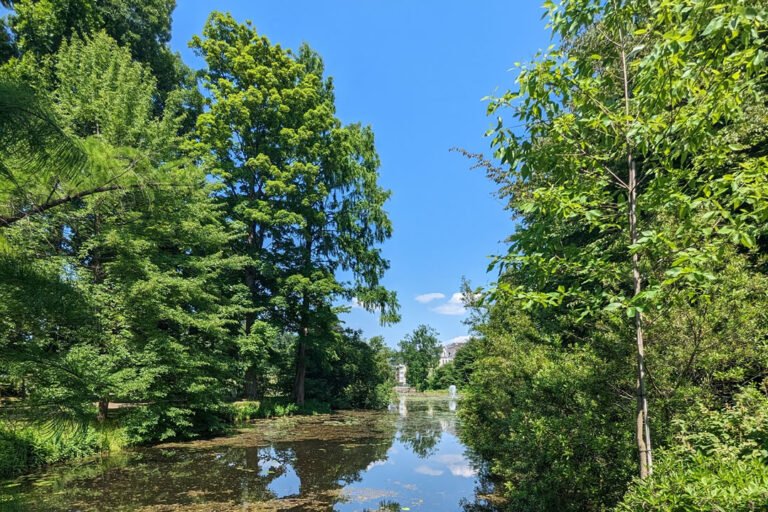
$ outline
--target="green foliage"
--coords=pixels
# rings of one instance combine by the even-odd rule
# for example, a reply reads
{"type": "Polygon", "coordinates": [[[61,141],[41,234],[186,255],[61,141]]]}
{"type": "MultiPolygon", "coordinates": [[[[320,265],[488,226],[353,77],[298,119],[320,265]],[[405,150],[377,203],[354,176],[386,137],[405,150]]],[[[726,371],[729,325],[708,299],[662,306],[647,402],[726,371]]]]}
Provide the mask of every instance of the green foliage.
{"type": "Polygon", "coordinates": [[[289,399],[284,397],[280,398],[271,397],[260,401],[239,401],[231,404],[231,415],[232,421],[236,424],[242,424],[254,419],[280,417],[296,415],[305,415],[328,414],[331,412],[330,404],[312,399],[305,400],[305,404],[300,406],[294,403],[289,399]]]}
{"type": "Polygon", "coordinates": [[[725,510],[734,512],[760,510],[768,504],[768,398],[753,388],[747,388],[734,396],[734,403],[723,409],[711,409],[702,404],[674,423],[677,431],[674,444],[661,453],[656,473],[646,481],[636,482],[616,510],[623,511],[651,510],[658,511],[700,511],[725,510]]]}
{"type": "Polygon", "coordinates": [[[618,501],[634,469],[631,430],[623,428],[623,421],[632,416],[632,403],[618,399],[608,391],[623,379],[616,363],[606,360],[589,347],[575,347],[564,352],[542,343],[523,323],[511,334],[493,336],[493,344],[489,343],[472,376],[470,387],[465,389],[460,413],[464,426],[461,437],[488,461],[491,472],[503,480],[503,493],[513,510],[602,510],[605,502],[618,501]]]}
{"type": "Polygon", "coordinates": [[[24,84],[0,78],[0,229],[4,228],[13,220],[38,202],[38,195],[56,188],[59,182],[76,182],[82,179],[86,162],[86,154],[79,142],[65,134],[51,111],[51,107],[40,95],[30,92],[24,84]]]}
{"type": "MultiPolygon", "coordinates": [[[[177,146],[182,142],[177,136],[185,120],[179,95],[172,95],[162,118],[153,115],[156,82],[145,67],[133,61],[129,52],[102,32],[86,40],[75,37],[51,57],[53,71],[49,78],[42,80],[37,93],[29,93],[29,85],[23,86],[11,81],[3,82],[5,106],[0,105],[0,137],[6,138],[0,158],[0,224],[6,226],[28,216],[43,213],[52,208],[67,204],[88,196],[125,188],[182,185],[174,182],[164,173],[153,172],[152,161],[165,160],[178,156],[177,146]],[[45,101],[44,87],[51,89],[50,101],[45,101]]],[[[19,62],[5,67],[9,74],[24,68],[28,63],[19,62]]]]}
{"type": "Polygon", "coordinates": [[[54,53],[74,36],[85,37],[103,31],[125,48],[129,49],[134,59],[148,65],[161,85],[161,94],[163,98],[184,80],[186,70],[177,55],[172,52],[168,45],[171,34],[171,14],[175,7],[175,0],[151,0],[140,2],[121,0],[98,1],[92,0],[73,0],[56,1],[17,0],[12,3],[13,11],[8,23],[17,40],[18,51],[40,57],[54,53]]]}
{"type": "Polygon", "coordinates": [[[5,62],[16,55],[17,51],[14,43],[12,34],[9,29],[7,19],[4,17],[0,19],[0,63],[5,62]]]}
{"type": "Polygon", "coordinates": [[[172,440],[185,440],[225,433],[229,430],[232,418],[229,409],[219,396],[212,393],[208,402],[202,402],[194,396],[184,396],[178,393],[181,397],[178,403],[170,403],[165,401],[149,405],[139,405],[134,407],[120,418],[121,423],[124,427],[127,439],[131,445],[149,444],[157,442],[172,440]]]}
{"type": "Polygon", "coordinates": [[[260,401],[240,401],[232,404],[232,416],[234,424],[240,424],[248,422],[250,420],[262,417],[264,409],[260,401]]]}
{"type": "Polygon", "coordinates": [[[389,353],[382,338],[375,337],[368,341],[364,340],[360,331],[347,330],[335,334],[332,340],[328,340],[321,346],[314,346],[309,353],[310,364],[307,370],[307,397],[326,403],[337,409],[348,409],[355,408],[378,409],[385,408],[390,402],[393,383],[393,378],[388,359],[389,353]]]}
{"type": "Polygon", "coordinates": [[[203,173],[183,151],[184,140],[177,135],[184,115],[168,106],[162,119],[152,113],[157,92],[155,78],[122,47],[102,32],[86,37],[75,36],[50,57],[54,69],[50,85],[53,106],[65,131],[81,138],[89,160],[80,182],[58,180],[41,192],[38,218],[7,230],[7,236],[19,250],[15,257],[41,275],[51,276],[49,283],[59,281],[79,303],[63,311],[48,301],[29,319],[24,303],[27,286],[2,287],[9,300],[0,337],[0,355],[26,382],[26,399],[41,411],[54,411],[82,418],[92,414],[92,403],[128,402],[141,404],[123,417],[132,443],[220,432],[227,426],[221,403],[231,394],[233,366],[228,356],[237,344],[238,285],[217,280],[222,271],[237,268],[241,263],[222,254],[230,239],[203,173]]]}
{"type": "Polygon", "coordinates": [[[757,206],[763,185],[744,162],[743,150],[760,140],[734,142],[734,134],[749,132],[752,112],[743,99],[760,97],[766,70],[758,58],[765,37],[757,28],[766,15],[764,5],[748,9],[750,2],[736,1],[716,5],[703,1],[663,2],[648,5],[591,1],[548,4],[551,30],[565,41],[519,70],[518,89],[492,101],[488,112],[500,114],[509,106],[514,118],[526,127],[525,136],[505,127],[502,117],[492,134],[496,154],[509,169],[490,169],[490,176],[502,186],[500,193],[523,223],[511,238],[510,253],[497,261],[502,270],[517,265],[532,278],[532,283],[500,283],[497,292],[515,296],[526,308],[562,306],[579,310],[583,316],[597,315],[602,309],[649,313],[670,286],[704,287],[712,275],[709,268],[722,258],[722,244],[732,243],[753,249],[755,229],[762,229],[757,206]],[[639,234],[627,247],[627,223],[629,202],[627,154],[638,160],[638,186],[633,189],[640,209],[639,234]],[[628,285],[630,257],[638,254],[645,289],[636,295],[628,285]],[[630,98],[624,102],[624,63],[630,98]],[[729,30],[712,29],[722,23],[733,28],[729,30]]]}
{"type": "Polygon", "coordinates": [[[118,427],[109,425],[98,428],[89,426],[84,429],[79,425],[71,425],[53,430],[50,425],[32,425],[15,421],[5,421],[0,424],[0,478],[9,478],[29,471],[40,466],[66,460],[88,456],[104,451],[119,451],[126,443],[125,433],[118,427]]]}
{"type": "Polygon", "coordinates": [[[445,390],[452,385],[458,385],[459,381],[456,374],[456,369],[453,361],[440,366],[438,366],[432,373],[427,380],[426,385],[426,389],[435,390],[445,390]]]}
{"type": "MultiPolygon", "coordinates": [[[[298,403],[303,402],[308,350],[325,353],[324,342],[332,340],[338,322],[335,299],[358,300],[366,309],[379,311],[383,322],[397,319],[396,295],[381,286],[380,280],[389,265],[377,246],[391,235],[391,224],[382,206],[390,195],[377,184],[378,161],[370,128],[355,125],[345,126],[336,118],[332,82],[323,76],[322,59],[305,44],[296,54],[272,43],[253,29],[250,23],[238,24],[230,15],[213,12],[200,37],[194,37],[190,45],[208,64],[203,76],[207,110],[196,119],[199,142],[196,149],[220,187],[219,197],[229,226],[241,236],[232,246],[232,251],[248,260],[239,278],[248,285],[250,312],[244,316],[246,336],[263,321],[298,336],[294,393],[298,403]],[[350,280],[338,278],[342,271],[350,280]]],[[[249,361],[245,353],[241,359],[247,368],[246,391],[252,396],[255,361],[249,361]]]]}
{"type": "MultiPolygon", "coordinates": [[[[228,237],[217,222],[216,211],[205,190],[188,188],[184,192],[156,190],[150,203],[144,194],[127,192],[85,203],[78,208],[60,212],[51,220],[68,223],[67,245],[52,260],[68,268],[76,293],[82,294],[87,320],[77,322],[64,318],[57,332],[39,331],[29,342],[12,344],[13,354],[28,374],[31,397],[42,403],[71,403],[76,409],[95,401],[150,402],[155,405],[142,408],[141,426],[131,430],[133,436],[148,436],[146,440],[188,436],[207,429],[203,416],[215,419],[217,404],[229,394],[227,379],[232,369],[226,355],[233,350],[237,325],[233,318],[241,310],[229,301],[215,280],[219,273],[238,264],[218,252],[228,237]]],[[[8,333],[9,340],[24,334],[25,328],[17,323],[8,333]]]]}
{"type": "MultiPolygon", "coordinates": [[[[466,442],[487,456],[513,508],[544,510],[603,510],[615,506],[629,485],[633,467],[631,432],[639,422],[631,399],[638,396],[637,333],[645,334],[644,377],[654,444],[666,455],[675,443],[675,421],[695,412],[698,400],[715,412],[727,405],[743,385],[763,382],[768,374],[766,352],[765,199],[764,132],[758,127],[765,118],[764,28],[768,7],[764,2],[688,0],[684,2],[603,2],[589,0],[544,3],[555,44],[520,69],[515,89],[491,101],[489,112],[501,116],[489,134],[502,168],[484,162],[517,222],[508,253],[494,261],[500,280],[480,301],[473,323],[480,339],[471,369],[464,411],[466,442]]],[[[734,484],[726,493],[736,492],[740,469],[732,465],[734,484]]],[[[641,509],[639,496],[630,509],[641,509]]],[[[677,474],[678,483],[693,477],[677,474]]]]}
{"type": "MultiPolygon", "coordinates": [[[[220,252],[230,238],[219,221],[219,211],[209,197],[204,174],[172,146],[148,153],[136,148],[114,148],[100,134],[84,143],[89,152],[88,181],[110,183],[110,178],[163,180],[168,187],[153,187],[151,193],[140,188],[116,186],[110,195],[83,195],[81,200],[64,202],[61,207],[31,223],[22,223],[6,232],[18,249],[17,258],[39,274],[67,276],[61,286],[80,301],[77,307],[66,310],[40,308],[36,317],[27,318],[25,286],[7,287],[15,281],[3,283],[3,291],[10,300],[0,338],[0,355],[28,380],[28,399],[42,408],[54,407],[82,417],[94,402],[151,402],[131,415],[130,435],[133,441],[186,437],[210,430],[223,430],[219,403],[230,393],[227,380],[232,370],[226,356],[235,342],[237,306],[223,290],[236,294],[238,286],[213,282],[222,270],[240,265],[220,252]]],[[[103,121],[113,138],[131,138],[121,127],[132,126],[134,111],[121,109],[121,98],[109,95],[110,82],[98,71],[83,74],[83,79],[68,98],[64,116],[75,133],[78,123],[92,127],[103,121]],[[104,91],[102,108],[95,110],[84,107],[94,100],[89,91],[104,91]]],[[[93,62],[138,71],[123,85],[145,91],[142,98],[128,97],[136,102],[143,101],[144,122],[149,114],[153,84],[127,56],[104,35],[87,44],[78,42],[62,48],[60,63],[86,55],[93,62]],[[117,57],[112,61],[98,61],[100,52],[117,57]]],[[[163,128],[169,136],[131,142],[156,148],[157,141],[175,141],[174,127],[160,122],[138,126],[159,135],[163,128]]],[[[49,199],[70,193],[62,182],[48,195],[49,199]]],[[[63,65],[61,77],[75,81],[72,70],[63,65]]]]}
{"type": "MultiPolygon", "coordinates": [[[[391,235],[391,225],[382,207],[390,194],[378,186],[378,162],[371,129],[359,125],[343,126],[335,116],[332,82],[323,76],[322,60],[306,46],[295,54],[273,45],[230,17],[216,14],[194,44],[209,60],[202,84],[210,93],[206,112],[201,114],[201,96],[167,46],[173,2],[14,1],[9,25],[18,45],[0,71],[0,230],[0,376],[24,411],[30,429],[5,435],[2,467],[22,468],[82,454],[73,438],[46,455],[34,454],[41,416],[57,425],[99,423],[99,444],[138,444],[224,433],[233,422],[249,418],[325,412],[334,407],[382,407],[389,398],[390,379],[387,352],[381,340],[363,341],[360,334],[340,331],[337,301],[355,298],[388,321],[396,319],[396,296],[379,285],[388,264],[376,246],[391,235]],[[307,395],[311,398],[299,406],[286,399],[295,377],[309,372],[307,395]],[[241,394],[262,400],[237,407],[229,404],[241,394]],[[115,421],[120,436],[101,436],[115,421]]],[[[89,454],[90,440],[81,451],[89,454]]]]}
{"type": "Polygon", "coordinates": [[[437,367],[442,350],[442,346],[437,338],[438,334],[432,327],[421,325],[399,342],[400,358],[407,367],[406,378],[409,385],[421,390],[427,388],[430,373],[437,367]]]}
{"type": "Polygon", "coordinates": [[[472,375],[476,368],[477,361],[482,355],[482,340],[472,337],[464,345],[459,348],[455,355],[452,373],[455,380],[454,384],[459,388],[463,388],[469,384],[472,375]]]}
{"type": "Polygon", "coordinates": [[[69,43],[65,42],[55,56],[55,81],[57,85],[53,93],[60,121],[76,134],[82,137],[98,135],[111,144],[134,147],[147,147],[153,135],[153,98],[156,93],[156,82],[147,68],[133,60],[129,50],[120,46],[102,31],[87,39],[73,37],[69,43]]]}
{"type": "Polygon", "coordinates": [[[429,377],[427,383],[427,388],[434,390],[446,390],[449,386],[454,385],[461,389],[465,388],[469,384],[471,376],[475,369],[475,365],[478,359],[483,356],[481,340],[472,337],[470,340],[459,348],[456,353],[453,361],[437,367],[429,377]]]}

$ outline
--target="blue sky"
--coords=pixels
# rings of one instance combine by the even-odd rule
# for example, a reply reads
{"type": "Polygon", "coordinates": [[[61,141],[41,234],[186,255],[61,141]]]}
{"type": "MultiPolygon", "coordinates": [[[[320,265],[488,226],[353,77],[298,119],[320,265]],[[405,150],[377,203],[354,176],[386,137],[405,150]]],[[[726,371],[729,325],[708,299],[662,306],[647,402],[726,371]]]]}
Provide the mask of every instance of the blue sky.
{"type": "Polygon", "coordinates": [[[486,116],[483,98],[513,87],[513,62],[530,60],[538,49],[549,46],[539,0],[329,0],[322,2],[315,0],[233,0],[212,2],[205,0],[178,0],[174,17],[172,46],[195,68],[203,65],[186,46],[192,35],[199,34],[211,9],[231,12],[239,21],[251,20],[258,31],[284,47],[295,48],[305,41],[324,58],[327,74],[334,77],[338,115],[345,122],[360,122],[373,126],[381,162],[381,183],[394,193],[387,208],[394,225],[394,236],[382,248],[391,265],[384,284],[398,292],[403,320],[395,326],[380,327],[376,316],[355,308],[343,318],[348,326],[362,329],[366,337],[382,334],[391,346],[422,323],[435,327],[443,342],[468,334],[462,321],[466,316],[456,298],[463,275],[476,286],[489,284],[495,277],[486,273],[490,255],[504,251],[503,240],[514,228],[500,201],[492,196],[494,187],[479,170],[470,171],[471,162],[448,149],[457,146],[476,152],[488,152],[489,142],[483,135],[494,121],[486,116]]]}

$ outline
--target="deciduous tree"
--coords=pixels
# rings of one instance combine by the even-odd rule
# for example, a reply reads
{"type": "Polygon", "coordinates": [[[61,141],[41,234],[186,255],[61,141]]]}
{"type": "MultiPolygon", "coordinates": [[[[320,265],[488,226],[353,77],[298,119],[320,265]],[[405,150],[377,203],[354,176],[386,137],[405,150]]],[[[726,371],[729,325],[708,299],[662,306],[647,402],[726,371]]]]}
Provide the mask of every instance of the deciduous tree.
{"type": "Polygon", "coordinates": [[[741,217],[722,212],[716,203],[700,199],[717,181],[707,166],[733,150],[720,144],[722,130],[745,122],[744,98],[758,94],[764,75],[761,23],[764,12],[741,1],[715,5],[703,0],[649,3],[584,1],[545,2],[553,35],[561,42],[520,70],[517,89],[492,102],[488,112],[499,112],[509,105],[523,129],[507,128],[500,117],[493,143],[507,170],[491,169],[512,209],[521,217],[521,226],[512,237],[511,254],[501,259],[502,267],[520,267],[528,276],[520,282],[500,282],[499,291],[515,297],[525,306],[580,311],[582,320],[605,311],[622,310],[632,320],[636,353],[637,442],[641,477],[650,474],[652,466],[646,359],[646,316],[657,309],[660,298],[674,288],[687,287],[705,295],[711,269],[722,255],[721,244],[734,240],[749,247],[755,245],[741,217]]]}
{"type": "Polygon", "coordinates": [[[424,325],[419,325],[415,330],[399,342],[400,357],[407,367],[406,377],[408,384],[422,390],[426,385],[430,372],[436,368],[439,363],[442,347],[438,339],[438,333],[431,327],[424,325]]]}

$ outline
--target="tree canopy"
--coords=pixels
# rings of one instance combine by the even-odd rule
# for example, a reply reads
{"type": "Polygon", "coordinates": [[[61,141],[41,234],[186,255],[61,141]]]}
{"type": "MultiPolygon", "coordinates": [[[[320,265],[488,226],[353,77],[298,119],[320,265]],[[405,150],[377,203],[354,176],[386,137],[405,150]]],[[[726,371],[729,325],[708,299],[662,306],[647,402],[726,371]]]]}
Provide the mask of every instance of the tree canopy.
{"type": "MultiPolygon", "coordinates": [[[[293,391],[295,401],[308,407],[383,407],[388,399],[391,378],[384,344],[343,328],[338,315],[353,298],[388,322],[397,320],[397,297],[380,283],[389,265],[378,247],[393,231],[384,207],[390,193],[378,185],[378,162],[372,129],[359,124],[343,125],[335,116],[332,80],[323,76],[322,59],[306,45],[294,53],[275,45],[228,15],[213,13],[201,36],[190,43],[207,59],[200,83],[204,95],[184,79],[188,72],[167,47],[173,2],[14,2],[8,24],[15,48],[0,70],[0,241],[0,342],[1,382],[21,406],[2,410],[34,423],[58,417],[93,429],[118,428],[132,444],[221,432],[236,418],[233,400],[287,397],[293,391]],[[119,415],[111,410],[115,401],[125,406],[119,415]]],[[[0,434],[5,435],[5,418],[0,416],[0,434]]]]}
{"type": "Polygon", "coordinates": [[[431,372],[437,368],[442,350],[442,345],[439,341],[437,331],[426,325],[419,325],[413,332],[405,336],[399,343],[399,356],[407,367],[406,377],[408,384],[420,390],[425,389],[431,372]]]}
{"type": "MultiPolygon", "coordinates": [[[[765,137],[754,127],[765,119],[765,22],[768,12],[763,2],[604,2],[586,1],[544,2],[554,45],[520,68],[515,89],[491,100],[487,111],[500,117],[490,136],[499,165],[483,162],[517,221],[508,252],[495,260],[499,281],[485,296],[474,328],[486,339],[473,372],[474,389],[466,413],[469,443],[491,455],[494,470],[508,482],[508,495],[518,507],[551,510],[597,510],[617,504],[626,489],[634,466],[629,458],[633,442],[639,477],[652,478],[654,445],[667,465],[680,419],[699,401],[714,409],[727,405],[743,386],[765,386],[764,273],[764,164],[760,156],[765,137]]],[[[716,509],[716,498],[701,499],[716,509]]]]}
{"type": "Polygon", "coordinates": [[[379,311],[384,322],[398,319],[396,296],[379,284],[388,264],[376,246],[391,235],[391,224],[383,208],[390,194],[377,184],[378,157],[374,148],[372,130],[359,125],[343,126],[335,116],[332,81],[323,77],[322,59],[306,45],[295,54],[272,44],[247,24],[239,24],[229,15],[212,13],[201,38],[194,38],[191,44],[208,64],[203,81],[209,109],[197,119],[202,154],[221,189],[218,197],[226,209],[228,223],[242,235],[232,250],[248,259],[241,279],[249,289],[252,310],[243,321],[248,336],[255,322],[274,322],[299,336],[294,394],[299,403],[303,403],[307,348],[331,336],[337,321],[335,299],[358,300],[366,309],[379,311]],[[351,276],[349,282],[339,279],[340,270],[351,276]]]}
{"type": "Polygon", "coordinates": [[[54,54],[74,36],[84,38],[103,31],[129,52],[137,61],[148,65],[159,84],[159,93],[162,98],[185,81],[187,71],[180,58],[171,51],[168,45],[171,35],[171,16],[176,4],[175,0],[153,0],[138,2],[119,0],[98,1],[92,0],[68,0],[62,1],[14,0],[8,5],[13,11],[8,21],[8,26],[12,32],[18,53],[43,57],[54,54]]]}

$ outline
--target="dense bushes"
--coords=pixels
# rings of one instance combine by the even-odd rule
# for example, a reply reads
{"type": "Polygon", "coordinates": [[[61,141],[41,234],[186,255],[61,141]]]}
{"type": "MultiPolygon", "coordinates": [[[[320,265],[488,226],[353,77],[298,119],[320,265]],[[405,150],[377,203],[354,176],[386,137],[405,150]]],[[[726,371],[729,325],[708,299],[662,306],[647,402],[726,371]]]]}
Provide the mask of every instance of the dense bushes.
{"type": "Polygon", "coordinates": [[[464,423],[463,439],[488,461],[490,471],[503,481],[502,492],[509,501],[511,510],[540,510],[565,511],[602,510],[602,503],[619,500],[634,469],[632,431],[616,427],[632,418],[632,402],[616,401],[612,395],[604,391],[616,384],[617,371],[614,365],[587,347],[578,347],[565,353],[514,335],[494,337],[485,356],[479,361],[459,412],[464,423]]]}
{"type": "Polygon", "coordinates": [[[476,338],[472,338],[457,350],[453,361],[447,363],[434,369],[427,381],[427,389],[436,390],[444,390],[453,385],[460,389],[466,387],[469,383],[477,358],[481,356],[482,340],[476,338]]]}
{"type": "Polygon", "coordinates": [[[706,512],[717,510],[732,512],[744,512],[768,509],[768,397],[753,388],[748,388],[734,396],[734,403],[723,409],[712,409],[702,405],[692,409],[686,417],[675,421],[675,427],[678,431],[672,444],[659,453],[657,468],[653,476],[644,481],[637,481],[617,509],[624,512],[645,511],[672,512],[706,512]]]}
{"type": "Polygon", "coordinates": [[[332,339],[326,341],[323,347],[313,347],[312,363],[307,370],[307,398],[328,404],[335,409],[362,408],[382,408],[387,406],[392,395],[393,376],[389,361],[389,353],[382,338],[375,337],[366,342],[362,337],[361,332],[352,330],[335,332],[332,339]]]}
{"type": "Polygon", "coordinates": [[[456,374],[455,367],[453,362],[449,362],[434,369],[427,380],[425,388],[431,390],[444,390],[449,388],[449,386],[459,384],[456,374]]]}
{"type": "Polygon", "coordinates": [[[285,398],[267,398],[261,401],[244,401],[236,402],[230,405],[230,416],[233,423],[238,424],[246,423],[252,419],[269,418],[296,415],[304,415],[327,414],[331,412],[330,404],[313,400],[306,400],[304,404],[300,406],[285,398]]]}
{"type": "MultiPolygon", "coordinates": [[[[50,425],[44,428],[38,423],[25,420],[0,423],[0,478],[12,477],[43,465],[117,449],[129,445],[139,445],[170,440],[181,440],[225,434],[235,425],[243,424],[253,419],[297,415],[330,413],[332,408],[380,408],[388,405],[392,391],[392,377],[388,360],[388,352],[381,339],[363,340],[359,332],[337,332],[333,343],[327,344],[333,349],[314,359],[323,363],[310,366],[311,397],[299,406],[288,396],[286,387],[280,387],[286,376],[277,375],[271,391],[283,391],[283,395],[268,396],[258,400],[228,402],[215,393],[207,403],[204,398],[208,391],[198,388],[200,400],[190,400],[189,393],[171,404],[163,400],[154,403],[140,404],[109,411],[109,418],[105,423],[79,428],[74,426],[50,425]]],[[[294,350],[291,338],[285,337],[283,354],[289,354],[294,350]]],[[[284,366],[290,368],[290,355],[284,366]]],[[[89,405],[83,415],[91,414],[89,405]]]]}
{"type": "Polygon", "coordinates": [[[764,277],[750,272],[735,258],[711,285],[716,292],[706,303],[697,305],[672,295],[666,313],[668,322],[657,321],[649,329],[654,341],[646,354],[653,373],[652,418],[657,464],[652,478],[635,489],[631,482],[637,466],[632,422],[636,418],[631,344],[620,342],[626,332],[617,327],[622,319],[607,315],[585,332],[582,324],[569,324],[565,315],[536,315],[515,308],[510,302],[498,301],[478,325],[478,359],[473,365],[462,408],[464,440],[488,460],[491,472],[501,479],[503,494],[508,498],[512,510],[605,510],[617,505],[629,488],[623,510],[714,510],[722,502],[722,510],[739,510],[762,498],[767,426],[765,387],[742,389],[749,381],[763,383],[768,372],[764,342],[768,329],[761,312],[767,308],[764,277]],[[740,285],[730,290],[728,283],[740,285]]]}
{"type": "Polygon", "coordinates": [[[463,412],[465,441],[487,457],[512,510],[604,511],[620,505],[625,510],[765,510],[768,506],[764,498],[765,394],[768,390],[767,161],[766,107],[768,71],[764,61],[768,4],[749,0],[664,2],[585,1],[544,2],[554,45],[520,68],[515,87],[491,101],[488,112],[498,116],[492,143],[499,165],[480,159],[516,221],[507,252],[494,261],[499,280],[476,304],[473,324],[482,343],[469,379],[463,412]]]}

